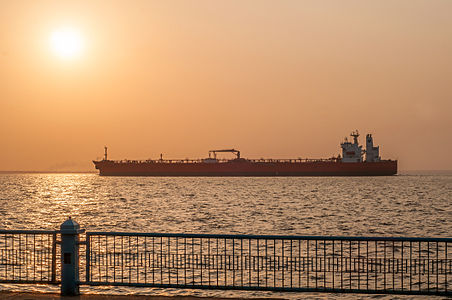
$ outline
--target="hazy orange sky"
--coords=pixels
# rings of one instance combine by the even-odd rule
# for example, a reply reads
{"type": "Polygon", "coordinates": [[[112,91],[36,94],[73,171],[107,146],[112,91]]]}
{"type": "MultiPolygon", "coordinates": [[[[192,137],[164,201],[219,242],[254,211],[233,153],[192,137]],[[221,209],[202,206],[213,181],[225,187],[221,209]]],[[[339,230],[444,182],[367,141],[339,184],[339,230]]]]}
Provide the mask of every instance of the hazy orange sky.
{"type": "Polygon", "coordinates": [[[353,130],[358,129],[363,135],[372,132],[384,158],[399,159],[399,170],[452,169],[452,0],[346,1],[231,0],[219,1],[40,1],[0,0],[0,170],[22,170],[69,171],[94,170],[91,160],[103,156],[103,146],[108,145],[111,159],[157,159],[162,152],[165,158],[202,158],[210,149],[234,147],[241,150],[243,158],[288,158],[293,157],[325,158],[340,153],[339,143],[353,130]],[[73,28],[79,33],[84,45],[78,56],[62,60],[51,48],[51,35],[60,28],[73,28]]]}

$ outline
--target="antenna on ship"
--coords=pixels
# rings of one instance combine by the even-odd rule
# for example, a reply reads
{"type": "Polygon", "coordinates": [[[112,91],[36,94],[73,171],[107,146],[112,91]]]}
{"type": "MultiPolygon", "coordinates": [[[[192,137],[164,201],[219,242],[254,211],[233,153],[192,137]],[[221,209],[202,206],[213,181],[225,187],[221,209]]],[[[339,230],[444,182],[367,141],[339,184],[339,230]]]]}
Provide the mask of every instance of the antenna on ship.
{"type": "Polygon", "coordinates": [[[107,158],[107,146],[104,146],[104,159],[106,162],[107,158]]]}
{"type": "Polygon", "coordinates": [[[349,135],[352,136],[354,139],[354,144],[358,144],[358,138],[360,134],[359,134],[358,130],[356,130],[349,135]]]}

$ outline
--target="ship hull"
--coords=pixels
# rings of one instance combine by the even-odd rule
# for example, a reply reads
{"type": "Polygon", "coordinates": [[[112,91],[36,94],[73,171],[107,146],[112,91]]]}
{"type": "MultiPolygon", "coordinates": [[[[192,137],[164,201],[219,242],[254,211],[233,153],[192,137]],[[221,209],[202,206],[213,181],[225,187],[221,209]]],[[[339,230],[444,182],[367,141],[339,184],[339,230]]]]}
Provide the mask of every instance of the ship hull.
{"type": "Polygon", "coordinates": [[[389,176],[397,174],[397,161],[391,160],[386,160],[375,162],[366,162],[346,163],[338,161],[287,162],[253,162],[245,160],[210,163],[198,162],[194,163],[174,162],[160,162],[156,161],[144,162],[122,161],[123,162],[103,160],[101,161],[93,161],[101,176],[246,176],[250,177],[259,176],[389,176]]]}

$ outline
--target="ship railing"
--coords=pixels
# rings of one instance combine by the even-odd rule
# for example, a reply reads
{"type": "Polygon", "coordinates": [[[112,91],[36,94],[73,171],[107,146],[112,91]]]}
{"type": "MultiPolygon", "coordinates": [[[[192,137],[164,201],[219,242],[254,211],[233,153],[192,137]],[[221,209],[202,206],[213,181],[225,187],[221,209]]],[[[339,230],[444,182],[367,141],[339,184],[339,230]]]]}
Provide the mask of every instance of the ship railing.
{"type": "Polygon", "coordinates": [[[262,158],[260,159],[250,159],[249,161],[257,163],[261,162],[264,163],[294,163],[313,162],[334,162],[338,160],[337,158],[321,159],[300,158],[292,159],[266,159],[262,158]]]}
{"type": "MultiPolygon", "coordinates": [[[[162,163],[166,164],[181,163],[188,163],[192,164],[197,163],[206,163],[205,159],[161,159],[155,160],[149,159],[147,160],[117,160],[112,162],[120,164],[128,163],[129,164],[145,164],[162,163]]],[[[294,159],[269,159],[261,158],[259,159],[243,159],[241,160],[256,163],[296,163],[311,162],[309,163],[318,162],[332,162],[341,161],[338,158],[320,159],[298,158],[294,159]]],[[[216,163],[225,163],[234,161],[234,159],[216,159],[216,163]]]]}
{"type": "MultiPolygon", "coordinates": [[[[172,164],[175,163],[202,163],[206,161],[203,159],[159,159],[155,160],[149,159],[147,160],[117,160],[112,162],[117,163],[125,163],[136,164],[157,163],[172,164]]],[[[218,159],[215,161],[220,162],[227,162],[231,160],[223,159],[218,159]]]]}

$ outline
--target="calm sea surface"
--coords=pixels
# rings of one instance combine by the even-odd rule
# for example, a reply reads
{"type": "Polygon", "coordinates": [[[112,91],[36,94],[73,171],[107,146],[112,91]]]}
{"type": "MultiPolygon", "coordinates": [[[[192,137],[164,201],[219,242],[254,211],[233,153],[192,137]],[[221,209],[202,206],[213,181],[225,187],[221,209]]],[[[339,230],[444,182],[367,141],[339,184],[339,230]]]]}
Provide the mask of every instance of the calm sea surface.
{"type": "MultiPolygon", "coordinates": [[[[204,178],[138,177],[101,177],[95,174],[0,174],[0,229],[56,229],[69,215],[87,230],[189,233],[260,234],[366,236],[451,237],[452,227],[452,175],[402,175],[390,177],[349,177],[241,178],[204,178]]],[[[305,296],[327,298],[332,294],[293,294],[241,292],[168,290],[122,288],[82,288],[84,292],[135,293],[143,294],[215,296],[269,297],[296,298],[305,296]]],[[[0,285],[0,289],[58,291],[58,287],[0,285]]],[[[347,298],[352,295],[333,295],[338,298],[347,298]]],[[[387,299],[391,296],[380,296],[387,299]]]]}

